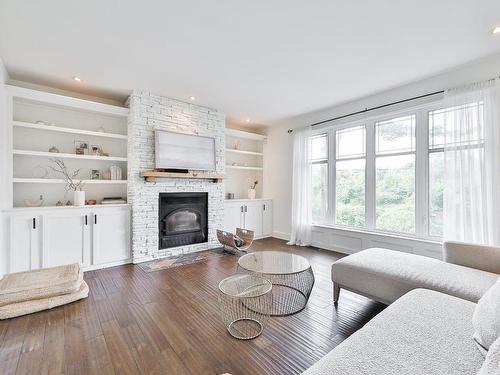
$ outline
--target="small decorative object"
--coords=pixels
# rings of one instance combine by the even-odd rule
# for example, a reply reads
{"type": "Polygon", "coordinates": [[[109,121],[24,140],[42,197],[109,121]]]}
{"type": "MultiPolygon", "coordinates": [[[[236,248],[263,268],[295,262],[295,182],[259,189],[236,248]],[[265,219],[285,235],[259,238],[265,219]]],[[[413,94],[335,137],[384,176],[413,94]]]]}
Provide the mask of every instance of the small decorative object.
{"type": "Polygon", "coordinates": [[[46,168],[41,165],[36,165],[32,170],[32,174],[34,178],[46,178],[48,174],[48,172],[47,168],[46,168]]]}
{"type": "Polygon", "coordinates": [[[52,153],[58,153],[60,152],[58,148],[56,146],[52,146],[48,151],[52,153]]]}
{"type": "Polygon", "coordinates": [[[237,140],[235,141],[233,146],[234,150],[239,150],[240,146],[240,142],[241,141],[237,140]]]}
{"type": "Polygon", "coordinates": [[[100,145],[91,145],[91,149],[90,150],[92,155],[100,156],[102,153],[102,149],[100,145]]]}
{"type": "Polygon", "coordinates": [[[232,166],[236,166],[238,164],[236,162],[232,162],[231,164],[232,166]]]}
{"type": "Polygon", "coordinates": [[[122,178],[122,171],[120,167],[114,165],[110,167],[111,179],[112,180],[121,180],[122,178]]]}
{"type": "Polygon", "coordinates": [[[72,206],[73,205],[71,201],[69,199],[66,203],[66,206],[72,206]]]}
{"type": "Polygon", "coordinates": [[[95,169],[91,169],[90,175],[90,179],[93,180],[99,180],[100,178],[100,170],[95,169]]]}
{"type": "Polygon", "coordinates": [[[38,200],[27,200],[29,199],[24,200],[25,205],[28,207],[40,207],[43,203],[44,202],[43,195],[40,195],[38,200]]]}
{"type": "Polygon", "coordinates": [[[57,200],[56,206],[63,206],[63,203],[59,200],[58,202],[57,200]]]}
{"type": "Polygon", "coordinates": [[[81,155],[86,154],[88,154],[88,149],[89,149],[87,141],[76,141],[74,142],[75,148],[75,154],[81,155]]]}
{"type": "Polygon", "coordinates": [[[106,131],[104,127],[103,126],[99,126],[101,127],[98,127],[96,131],[101,133],[105,133],[106,131]]]}
{"type": "Polygon", "coordinates": [[[248,189],[248,198],[251,199],[255,199],[256,195],[256,187],[258,183],[258,180],[254,180],[254,182],[250,184],[250,189],[248,189]]]}
{"type": "MultiPolygon", "coordinates": [[[[52,159],[56,166],[50,168],[55,172],[63,175],[66,183],[65,187],[66,191],[70,191],[70,190],[74,192],[74,206],[85,206],[85,191],[82,190],[83,186],[82,180],[76,180],[75,177],[80,173],[81,169],[78,169],[70,173],[64,163],[61,159],[52,159]]],[[[71,201],[67,201],[66,205],[71,205],[71,201]]]]}
{"type": "Polygon", "coordinates": [[[111,180],[111,174],[110,170],[107,170],[102,173],[102,179],[105,180],[111,180]]]}
{"type": "Polygon", "coordinates": [[[86,204],[89,205],[96,205],[97,203],[97,201],[93,199],[89,200],[87,200],[86,204]]]}
{"type": "Polygon", "coordinates": [[[234,193],[227,193],[226,198],[227,199],[234,199],[235,195],[234,193]]]}

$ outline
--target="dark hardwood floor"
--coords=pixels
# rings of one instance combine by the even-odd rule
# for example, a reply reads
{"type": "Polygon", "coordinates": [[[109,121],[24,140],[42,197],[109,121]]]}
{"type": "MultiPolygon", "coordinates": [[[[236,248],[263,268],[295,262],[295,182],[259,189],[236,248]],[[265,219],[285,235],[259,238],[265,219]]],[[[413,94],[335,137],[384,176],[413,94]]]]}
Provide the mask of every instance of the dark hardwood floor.
{"type": "Polygon", "coordinates": [[[89,272],[84,275],[90,287],[90,298],[55,309],[0,322],[0,374],[161,374],[215,374],[230,373],[234,375],[255,374],[297,374],[309,367],[383,309],[383,305],[342,290],[338,307],[333,306],[330,265],[343,255],[330,251],[287,246],[282,240],[264,239],[255,242],[251,250],[279,250],[290,251],[307,257],[312,265],[316,280],[308,306],[301,312],[292,316],[271,318],[263,334],[254,340],[242,341],[232,338],[226,331],[218,315],[217,286],[221,279],[235,272],[237,256],[226,256],[172,269],[146,273],[139,266],[129,265],[89,272]]]}

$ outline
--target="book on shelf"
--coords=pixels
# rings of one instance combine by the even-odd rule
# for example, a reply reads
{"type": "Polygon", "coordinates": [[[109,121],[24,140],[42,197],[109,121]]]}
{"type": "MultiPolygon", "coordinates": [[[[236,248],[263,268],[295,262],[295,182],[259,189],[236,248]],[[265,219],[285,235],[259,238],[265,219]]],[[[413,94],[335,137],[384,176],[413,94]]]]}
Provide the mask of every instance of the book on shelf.
{"type": "Polygon", "coordinates": [[[103,205],[110,204],[125,204],[127,203],[126,200],[121,197],[106,197],[102,200],[101,204],[105,204],[103,205]]]}

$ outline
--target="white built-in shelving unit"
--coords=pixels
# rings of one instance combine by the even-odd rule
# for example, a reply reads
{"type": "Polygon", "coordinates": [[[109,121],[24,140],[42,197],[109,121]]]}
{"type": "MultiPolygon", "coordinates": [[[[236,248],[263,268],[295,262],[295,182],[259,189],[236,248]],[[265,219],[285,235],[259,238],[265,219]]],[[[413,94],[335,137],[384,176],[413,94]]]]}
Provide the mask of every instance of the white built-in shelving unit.
{"type": "Polygon", "coordinates": [[[6,172],[11,181],[9,194],[11,198],[13,208],[25,206],[24,200],[36,200],[41,194],[45,200],[43,206],[54,206],[60,200],[63,204],[74,199],[72,194],[65,191],[65,183],[61,176],[50,169],[54,158],[62,159],[70,171],[81,169],[77,178],[83,181],[87,199],[95,199],[98,203],[105,197],[126,197],[127,187],[127,108],[66,96],[13,86],[7,86],[9,118],[9,153],[11,170],[6,172]],[[93,145],[99,145],[108,156],[92,154],[90,149],[83,155],[75,154],[75,141],[88,143],[89,148],[93,145]],[[105,179],[111,166],[116,166],[122,169],[122,180],[105,179]],[[91,170],[99,170],[100,179],[92,179],[91,170]],[[53,146],[60,152],[48,152],[53,146]]]}
{"type": "Polygon", "coordinates": [[[262,174],[263,168],[263,145],[267,138],[263,135],[255,133],[226,128],[226,178],[225,183],[226,189],[226,193],[234,193],[236,199],[247,198],[248,182],[256,179],[260,182],[257,186],[257,197],[262,197],[262,192],[263,178],[262,174]]]}

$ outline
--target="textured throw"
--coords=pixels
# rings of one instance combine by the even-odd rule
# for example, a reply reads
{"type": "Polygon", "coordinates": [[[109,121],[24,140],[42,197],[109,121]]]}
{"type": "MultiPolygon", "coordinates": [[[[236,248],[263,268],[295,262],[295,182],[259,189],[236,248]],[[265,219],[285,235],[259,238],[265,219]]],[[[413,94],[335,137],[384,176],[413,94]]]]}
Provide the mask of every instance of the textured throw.
{"type": "Polygon", "coordinates": [[[24,272],[9,274],[3,277],[0,281],[0,306],[39,299],[48,298],[55,296],[73,293],[79,291],[83,280],[83,273],[78,263],[73,264],[24,272]]]}
{"type": "Polygon", "coordinates": [[[10,304],[0,307],[0,319],[6,319],[15,317],[53,308],[73,302],[88,296],[89,290],[88,285],[83,281],[77,291],[73,293],[60,295],[47,298],[33,300],[10,304]]]}
{"type": "Polygon", "coordinates": [[[497,338],[500,337],[500,278],[483,296],[478,302],[473,314],[472,321],[475,331],[473,336],[483,354],[486,354],[486,352],[497,338]]]}

